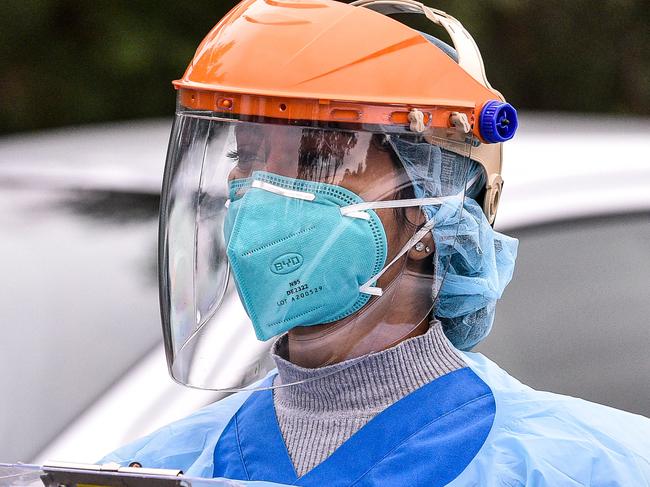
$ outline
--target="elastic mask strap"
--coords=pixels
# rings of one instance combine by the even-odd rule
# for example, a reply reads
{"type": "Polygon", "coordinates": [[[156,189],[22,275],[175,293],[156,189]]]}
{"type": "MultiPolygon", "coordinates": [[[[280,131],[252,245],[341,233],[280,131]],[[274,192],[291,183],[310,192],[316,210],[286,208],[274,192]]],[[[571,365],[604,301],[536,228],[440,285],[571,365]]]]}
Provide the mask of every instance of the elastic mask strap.
{"type": "MultiPolygon", "coordinates": [[[[407,207],[433,205],[439,205],[446,201],[460,198],[464,198],[466,190],[472,187],[480,177],[480,174],[476,174],[465,184],[465,190],[451,196],[384,201],[368,202],[342,207],[340,211],[342,215],[356,218],[367,219],[371,218],[365,210],[371,209],[407,207]]],[[[424,237],[427,233],[431,231],[435,224],[434,219],[430,219],[425,223],[421,229],[412,236],[392,260],[378,273],[371,278],[358,289],[362,293],[378,296],[382,296],[383,291],[380,287],[371,286],[371,284],[381,277],[387,270],[424,237]]]]}
{"type": "MultiPolygon", "coordinates": [[[[454,195],[439,197],[406,199],[400,200],[389,200],[360,203],[341,207],[340,212],[342,216],[370,220],[370,215],[365,210],[376,209],[398,208],[433,205],[440,205],[447,201],[464,197],[464,190],[454,195]]],[[[381,271],[358,288],[361,293],[378,296],[382,296],[383,289],[370,285],[381,277],[386,271],[426,235],[436,222],[432,219],[425,223],[421,229],[412,236],[392,260],[381,271]]],[[[290,198],[312,201],[317,197],[314,193],[286,189],[264,181],[254,180],[250,186],[290,198]]],[[[470,187],[477,181],[477,175],[466,184],[466,188],[470,187]]],[[[229,206],[231,200],[226,200],[225,205],[229,206]]]]}
{"type": "Polygon", "coordinates": [[[371,286],[371,284],[381,277],[386,271],[416,244],[429,232],[430,232],[435,223],[434,219],[427,221],[421,229],[413,235],[397,254],[390,263],[387,264],[383,269],[364,284],[360,286],[359,291],[362,293],[377,296],[382,296],[383,292],[382,288],[371,286]]]}
{"type": "Polygon", "coordinates": [[[476,174],[465,184],[465,189],[453,195],[439,197],[419,198],[396,200],[387,200],[366,202],[345,206],[340,208],[341,215],[359,219],[370,220],[370,215],[365,211],[371,209],[377,209],[398,208],[420,206],[429,206],[440,205],[447,201],[458,198],[464,198],[465,192],[473,186],[482,175],[476,174]]]}
{"type": "MultiPolygon", "coordinates": [[[[368,220],[371,216],[364,210],[386,208],[397,208],[432,205],[439,205],[446,201],[463,197],[464,191],[455,195],[440,197],[407,199],[401,200],[366,202],[347,206],[340,209],[342,215],[350,217],[368,220]]],[[[359,288],[360,293],[378,296],[382,296],[383,292],[381,288],[370,285],[380,277],[396,262],[426,235],[430,232],[435,223],[435,219],[430,219],[410,238],[397,254],[380,272],[376,274],[359,288]]]]}
{"type": "Polygon", "coordinates": [[[341,215],[360,219],[369,220],[370,216],[365,210],[375,209],[398,208],[431,205],[439,205],[448,200],[453,198],[462,197],[463,191],[456,195],[441,197],[421,198],[397,200],[386,200],[382,201],[366,202],[345,206],[340,208],[341,215]]]}

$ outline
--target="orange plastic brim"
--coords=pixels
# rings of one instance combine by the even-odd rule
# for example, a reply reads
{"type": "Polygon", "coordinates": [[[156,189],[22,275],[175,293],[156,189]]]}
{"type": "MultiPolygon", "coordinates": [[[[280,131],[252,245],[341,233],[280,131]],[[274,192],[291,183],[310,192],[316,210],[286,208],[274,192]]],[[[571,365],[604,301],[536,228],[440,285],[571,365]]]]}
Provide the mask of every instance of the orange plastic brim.
{"type": "Polygon", "coordinates": [[[340,101],[301,99],[209,91],[192,90],[183,88],[179,90],[179,103],[185,108],[226,114],[230,113],[252,117],[273,118],[287,120],[310,120],[324,122],[344,122],[365,124],[410,126],[409,113],[415,108],[424,114],[424,124],[427,129],[447,129],[456,134],[456,130],[450,123],[451,113],[466,113],[470,124],[474,122],[474,107],[469,104],[463,107],[455,105],[419,106],[406,106],[368,104],[340,101]]]}
{"type": "Polygon", "coordinates": [[[371,10],[329,0],[246,0],[237,6],[217,24],[202,43],[183,77],[173,84],[180,90],[181,103],[188,108],[290,119],[387,124],[408,124],[408,112],[415,107],[425,113],[425,121],[432,127],[450,127],[450,112],[461,112],[467,115],[475,136],[480,137],[474,116],[488,100],[501,98],[497,93],[480,84],[443,52],[414,30],[392,19],[371,10]]]}

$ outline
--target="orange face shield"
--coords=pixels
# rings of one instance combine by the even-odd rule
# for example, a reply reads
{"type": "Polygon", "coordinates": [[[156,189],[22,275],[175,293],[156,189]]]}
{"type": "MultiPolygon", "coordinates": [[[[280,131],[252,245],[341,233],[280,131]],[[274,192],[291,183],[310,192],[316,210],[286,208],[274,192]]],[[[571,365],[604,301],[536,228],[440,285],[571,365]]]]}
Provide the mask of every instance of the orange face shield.
{"type": "MultiPolygon", "coordinates": [[[[494,120],[506,119],[502,97],[487,84],[476,45],[455,19],[413,1],[361,1],[349,5],[327,0],[246,0],[233,9],[205,38],[183,78],[173,83],[178,90],[177,116],[170,143],[163,191],[160,250],[161,304],[170,374],[181,383],[208,389],[236,390],[270,369],[263,341],[291,328],[341,322],[364,350],[374,350],[413,332],[414,323],[393,312],[393,293],[408,287],[419,323],[431,313],[450,261],[423,268],[421,255],[410,250],[428,234],[444,235],[445,245],[454,246],[466,191],[485,201],[483,209],[492,222],[500,189],[501,145],[485,140],[509,134],[511,123],[482,128],[486,110],[494,120]],[[448,30],[456,44],[457,61],[417,32],[381,14],[419,12],[448,30]],[[379,322],[381,333],[365,336],[355,321],[379,322]],[[226,366],[233,354],[237,357],[235,368],[226,366]]],[[[359,353],[351,349],[323,360],[336,362],[359,353]]]]}
{"type": "Polygon", "coordinates": [[[480,52],[471,36],[457,20],[445,13],[411,0],[359,0],[349,5],[329,0],[244,0],[225,16],[202,42],[183,77],[174,83],[179,92],[179,103],[184,107],[197,110],[262,118],[360,124],[378,124],[404,126],[422,133],[433,130],[455,140],[472,139],[473,158],[484,166],[487,176],[483,208],[490,222],[494,221],[501,188],[501,143],[512,138],[517,127],[516,112],[487,81],[480,52]],[[448,32],[459,55],[456,62],[414,30],[386,16],[397,13],[421,13],[448,32]]]}

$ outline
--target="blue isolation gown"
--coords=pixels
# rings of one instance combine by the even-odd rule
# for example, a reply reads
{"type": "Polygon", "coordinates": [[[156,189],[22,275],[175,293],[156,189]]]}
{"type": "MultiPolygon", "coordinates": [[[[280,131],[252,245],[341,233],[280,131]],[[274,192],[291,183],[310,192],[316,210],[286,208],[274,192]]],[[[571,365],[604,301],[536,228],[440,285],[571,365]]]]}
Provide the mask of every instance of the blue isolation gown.
{"type": "Polygon", "coordinates": [[[136,460],[145,467],[182,469],[187,476],[237,479],[244,485],[356,486],[384,485],[434,486],[650,486],[650,419],[582,400],[534,390],[522,384],[479,353],[464,353],[467,367],[449,373],[412,392],[380,413],[353,435],[323,462],[301,477],[297,476],[286,449],[275,414],[272,391],[238,393],[202,409],[184,419],[169,425],[108,455],[101,462],[117,462],[124,465],[136,460]]]}

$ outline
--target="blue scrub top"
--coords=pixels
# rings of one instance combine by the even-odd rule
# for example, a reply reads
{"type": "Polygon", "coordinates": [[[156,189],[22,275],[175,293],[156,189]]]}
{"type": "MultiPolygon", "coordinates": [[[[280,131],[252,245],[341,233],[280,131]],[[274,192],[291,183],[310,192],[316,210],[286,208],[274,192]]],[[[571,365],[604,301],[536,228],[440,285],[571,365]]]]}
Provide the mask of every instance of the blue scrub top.
{"type": "Polygon", "coordinates": [[[145,467],[182,469],[189,476],[237,479],[245,485],[258,485],[255,481],[267,481],[266,485],[332,485],[495,486],[595,486],[599,485],[650,486],[650,419],[570,397],[536,391],[520,383],[479,353],[464,353],[468,367],[447,374],[416,390],[380,413],[346,441],[327,459],[302,477],[297,476],[286,449],[275,414],[272,391],[237,393],[194,413],[108,455],[101,461],[127,464],[136,460],[145,467]]]}

